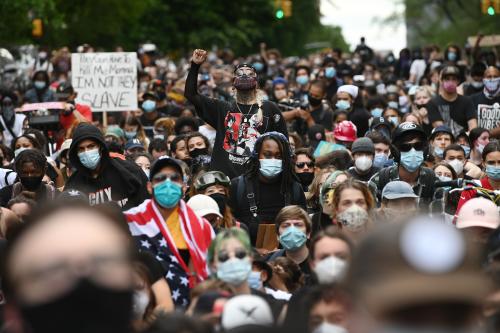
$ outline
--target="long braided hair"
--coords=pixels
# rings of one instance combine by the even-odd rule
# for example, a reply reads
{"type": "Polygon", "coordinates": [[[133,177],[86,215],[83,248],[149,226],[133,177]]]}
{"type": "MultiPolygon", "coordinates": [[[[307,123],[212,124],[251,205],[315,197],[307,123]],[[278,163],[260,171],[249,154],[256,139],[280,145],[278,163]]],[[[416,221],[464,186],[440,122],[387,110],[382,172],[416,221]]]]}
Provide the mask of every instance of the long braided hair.
{"type": "Polygon", "coordinates": [[[263,143],[268,140],[273,140],[278,144],[282,157],[282,163],[281,182],[280,193],[284,196],[286,201],[290,203],[290,196],[293,190],[292,185],[294,180],[299,181],[294,171],[294,166],[292,162],[292,155],[289,143],[286,137],[280,132],[273,131],[262,134],[257,140],[250,158],[247,161],[245,165],[247,170],[244,174],[250,179],[257,179],[260,173],[260,167],[259,154],[262,148],[263,143]]]}

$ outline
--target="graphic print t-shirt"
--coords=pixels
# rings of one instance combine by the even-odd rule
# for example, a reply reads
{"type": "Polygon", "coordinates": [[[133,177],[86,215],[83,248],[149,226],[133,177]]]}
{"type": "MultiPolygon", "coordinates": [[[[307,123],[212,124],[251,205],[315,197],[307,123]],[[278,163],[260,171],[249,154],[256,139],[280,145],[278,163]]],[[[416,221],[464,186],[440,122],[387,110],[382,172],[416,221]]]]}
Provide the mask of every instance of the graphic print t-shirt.
{"type": "Polygon", "coordinates": [[[256,140],[261,134],[272,131],[280,132],[288,137],[286,124],[279,109],[275,103],[266,101],[262,105],[262,117],[258,116],[258,104],[246,105],[223,101],[204,96],[196,92],[196,83],[199,66],[192,64],[186,83],[186,96],[194,105],[199,116],[217,131],[212,156],[211,169],[224,172],[228,177],[233,178],[245,173],[244,164],[250,156],[254,148],[256,140]]]}

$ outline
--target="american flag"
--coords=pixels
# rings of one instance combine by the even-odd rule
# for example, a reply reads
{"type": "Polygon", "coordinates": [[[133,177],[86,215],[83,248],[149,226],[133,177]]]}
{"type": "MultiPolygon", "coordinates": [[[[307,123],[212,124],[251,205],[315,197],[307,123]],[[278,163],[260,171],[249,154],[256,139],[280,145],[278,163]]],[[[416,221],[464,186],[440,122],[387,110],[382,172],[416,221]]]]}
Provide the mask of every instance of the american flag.
{"type": "Polygon", "coordinates": [[[140,251],[146,251],[152,254],[161,265],[162,265],[165,276],[171,291],[173,301],[176,306],[185,308],[189,303],[189,280],[188,276],[173,253],[169,248],[166,241],[160,231],[156,236],[150,237],[146,234],[134,236],[136,244],[140,251]]]}
{"type": "Polygon", "coordinates": [[[149,251],[163,267],[165,276],[170,288],[174,304],[178,307],[186,307],[189,303],[189,290],[195,285],[208,277],[208,269],[206,261],[206,254],[209,246],[215,234],[209,222],[200,218],[181,200],[178,209],[183,237],[188,245],[192,267],[194,271],[189,277],[188,272],[188,264],[183,261],[161,214],[153,201],[148,199],[144,203],[125,212],[128,221],[129,229],[140,251],[149,251]]]}

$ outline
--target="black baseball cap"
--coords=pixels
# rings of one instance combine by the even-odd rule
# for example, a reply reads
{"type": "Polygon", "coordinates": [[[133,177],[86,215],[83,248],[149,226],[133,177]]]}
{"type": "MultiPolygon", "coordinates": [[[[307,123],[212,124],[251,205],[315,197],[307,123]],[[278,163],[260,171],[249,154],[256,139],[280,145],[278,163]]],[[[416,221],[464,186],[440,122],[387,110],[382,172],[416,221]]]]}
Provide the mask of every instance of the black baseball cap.
{"type": "Polygon", "coordinates": [[[180,174],[182,178],[184,176],[183,171],[181,166],[177,160],[168,156],[160,156],[153,164],[150,170],[150,180],[152,180],[155,175],[163,168],[167,166],[171,166],[177,170],[180,174]]]}

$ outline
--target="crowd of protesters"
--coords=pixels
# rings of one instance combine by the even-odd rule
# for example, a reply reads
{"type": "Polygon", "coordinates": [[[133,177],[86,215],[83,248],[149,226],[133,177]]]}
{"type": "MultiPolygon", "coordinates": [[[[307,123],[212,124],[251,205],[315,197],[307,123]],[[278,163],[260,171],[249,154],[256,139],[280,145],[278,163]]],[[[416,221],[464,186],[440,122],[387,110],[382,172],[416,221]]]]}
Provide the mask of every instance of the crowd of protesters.
{"type": "Polygon", "coordinates": [[[216,51],[194,50],[191,56],[176,60],[166,57],[152,44],[143,44],[137,52],[137,111],[99,113],[78,102],[78,92],[71,84],[71,52],[101,52],[86,44],[74,50],[38,48],[31,61],[12,60],[3,70],[0,97],[0,301],[2,332],[19,333],[76,332],[110,333],[147,332],[308,332],[312,333],[431,332],[500,332],[500,81],[499,60],[495,50],[431,45],[421,49],[403,49],[399,54],[374,52],[363,39],[352,54],[333,48],[302,57],[286,57],[262,43],[253,55],[240,56],[227,49],[216,51]],[[62,101],[57,128],[42,128],[22,105],[62,101]]]}

